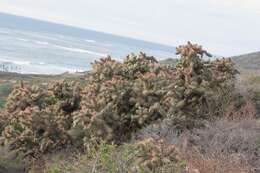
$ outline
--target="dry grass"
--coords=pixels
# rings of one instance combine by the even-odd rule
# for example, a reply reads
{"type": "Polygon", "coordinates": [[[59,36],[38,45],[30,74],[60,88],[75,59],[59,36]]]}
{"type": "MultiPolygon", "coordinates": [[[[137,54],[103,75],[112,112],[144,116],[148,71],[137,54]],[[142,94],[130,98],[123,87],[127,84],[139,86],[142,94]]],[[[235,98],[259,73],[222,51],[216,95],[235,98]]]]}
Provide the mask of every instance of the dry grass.
{"type": "Polygon", "coordinates": [[[156,140],[162,139],[166,141],[170,144],[176,144],[178,141],[178,137],[180,133],[172,124],[170,120],[168,119],[163,119],[165,120],[160,120],[144,128],[137,131],[133,136],[132,140],[134,141],[143,140],[148,138],[152,138],[156,140]]]}
{"type": "Polygon", "coordinates": [[[245,96],[248,100],[252,100],[256,108],[258,118],[260,115],[260,76],[260,71],[258,70],[244,70],[242,74],[242,71],[240,76],[239,74],[237,81],[236,82],[236,88],[238,91],[240,93],[245,96]]]}
{"type": "Polygon", "coordinates": [[[217,153],[211,153],[203,154],[199,151],[194,149],[193,151],[189,151],[185,156],[188,161],[187,169],[187,173],[251,173],[253,172],[248,164],[242,160],[238,157],[233,156],[229,156],[217,153]]]}
{"type": "Polygon", "coordinates": [[[179,145],[184,156],[190,163],[202,173],[206,172],[211,173],[207,170],[209,170],[213,173],[250,172],[260,173],[260,124],[256,120],[252,120],[234,121],[230,122],[226,120],[221,120],[214,123],[209,123],[206,128],[199,129],[193,130],[193,131],[182,136],[182,140],[180,140],[179,145]]]}
{"type": "Polygon", "coordinates": [[[257,112],[257,111],[253,102],[251,101],[244,101],[246,102],[241,105],[237,106],[235,102],[233,102],[228,108],[225,117],[229,120],[248,120],[256,118],[257,112]]]}

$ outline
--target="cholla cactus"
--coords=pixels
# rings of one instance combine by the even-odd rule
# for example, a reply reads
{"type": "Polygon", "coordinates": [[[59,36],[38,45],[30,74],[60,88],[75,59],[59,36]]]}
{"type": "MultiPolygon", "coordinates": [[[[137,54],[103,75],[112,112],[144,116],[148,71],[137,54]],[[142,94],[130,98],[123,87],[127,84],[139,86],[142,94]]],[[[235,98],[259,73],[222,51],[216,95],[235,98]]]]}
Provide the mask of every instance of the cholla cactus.
{"type": "Polygon", "coordinates": [[[4,143],[10,146],[10,149],[21,151],[34,156],[39,153],[43,153],[49,151],[60,148],[62,146],[71,142],[70,138],[66,131],[70,129],[72,122],[72,118],[70,113],[78,108],[80,99],[78,85],[73,83],[70,84],[65,82],[59,82],[47,88],[36,86],[31,87],[23,83],[12,92],[8,98],[5,113],[8,117],[4,128],[2,134],[5,140],[4,143]]]}
{"type": "Polygon", "coordinates": [[[64,124],[60,123],[55,110],[49,109],[43,111],[36,107],[29,107],[20,112],[16,119],[12,119],[8,126],[4,129],[3,134],[6,140],[5,142],[10,146],[10,149],[21,151],[26,153],[26,155],[32,155],[36,156],[36,154],[45,153],[46,151],[50,151],[56,149],[63,146],[63,145],[68,144],[69,138],[66,134],[64,124]]]}
{"type": "MultiPolygon", "coordinates": [[[[211,114],[217,106],[214,104],[216,100],[213,93],[219,85],[214,86],[215,77],[216,73],[215,62],[211,62],[210,65],[202,60],[203,54],[210,55],[199,46],[189,43],[185,46],[180,46],[176,51],[182,56],[176,68],[171,67],[158,64],[154,57],[149,57],[142,53],[138,55],[130,54],[123,63],[117,62],[113,60],[109,57],[93,64],[93,71],[88,79],[88,84],[83,87],[82,93],[81,110],[73,113],[73,124],[70,133],[73,139],[77,139],[77,142],[85,144],[93,138],[108,141],[119,142],[127,138],[133,132],[158,119],[168,117],[178,127],[192,127],[203,119],[209,118],[211,114]]],[[[232,65],[225,67],[232,71],[232,65]]],[[[234,73],[228,73],[229,77],[233,77],[234,73]]],[[[220,71],[219,74],[226,74],[220,71]]]]}
{"type": "MultiPolygon", "coordinates": [[[[181,46],[177,48],[177,53],[181,57],[176,67],[177,69],[177,74],[175,87],[173,91],[171,100],[172,106],[168,114],[172,118],[174,123],[178,126],[183,126],[189,128],[194,126],[198,122],[202,119],[210,118],[210,116],[217,112],[216,107],[216,101],[218,101],[214,95],[219,95],[222,93],[217,93],[216,91],[224,89],[223,83],[226,84],[230,81],[229,80],[234,78],[236,72],[233,67],[233,63],[229,60],[219,60],[213,61],[209,63],[202,60],[203,54],[209,55],[202,47],[195,44],[187,43],[189,44],[181,46]]],[[[226,87],[231,87],[230,85],[226,85],[226,87]]]]}
{"type": "Polygon", "coordinates": [[[223,90],[230,86],[227,81],[234,78],[236,72],[233,67],[233,63],[229,60],[219,60],[205,63],[202,59],[203,54],[208,54],[199,46],[188,43],[188,45],[177,47],[177,52],[182,57],[175,68],[168,66],[159,64],[154,57],[150,57],[141,52],[139,55],[129,55],[124,62],[118,62],[108,57],[95,62],[92,70],[86,79],[86,83],[82,86],[76,83],[69,83],[64,81],[55,83],[47,88],[40,86],[30,86],[23,83],[12,92],[7,101],[4,114],[7,119],[3,126],[3,135],[5,142],[10,144],[11,148],[20,150],[34,154],[47,152],[62,147],[67,144],[73,144],[79,146],[88,145],[89,142],[96,142],[103,141],[115,143],[120,143],[128,138],[135,131],[159,119],[168,118],[178,127],[193,127],[196,123],[213,115],[218,115],[216,109],[219,106],[217,100],[223,95],[216,94],[216,91],[223,90]],[[218,99],[214,96],[219,95],[218,99]]]}
{"type": "Polygon", "coordinates": [[[143,74],[147,72],[149,72],[154,68],[152,67],[155,63],[156,64],[159,62],[152,56],[148,56],[144,53],[142,52],[141,51],[139,55],[132,54],[128,55],[124,61],[124,65],[126,65],[125,71],[127,76],[130,78],[134,78],[138,77],[139,74],[143,74]]]}
{"type": "Polygon", "coordinates": [[[103,58],[99,60],[101,61],[94,61],[96,62],[92,64],[92,69],[90,77],[89,77],[91,81],[99,82],[107,80],[111,80],[114,76],[120,76],[124,75],[123,66],[122,64],[114,60],[109,56],[107,58],[103,58]]]}
{"type": "Polygon", "coordinates": [[[180,159],[179,155],[178,157],[178,152],[175,146],[173,145],[168,144],[163,140],[159,140],[157,141],[151,138],[148,138],[135,144],[136,148],[136,149],[139,153],[138,154],[139,157],[136,160],[132,169],[132,172],[141,172],[145,170],[145,171],[149,172],[153,171],[170,163],[172,165],[177,164],[177,163],[180,159]]]}
{"type": "Polygon", "coordinates": [[[29,84],[24,84],[22,81],[20,85],[21,86],[16,87],[8,97],[5,110],[9,113],[13,113],[21,111],[23,111],[28,107],[37,106],[41,108],[42,107],[47,106],[42,104],[44,104],[44,103],[43,99],[49,94],[42,89],[37,86],[34,86],[30,87],[29,84]]]}
{"type": "Polygon", "coordinates": [[[229,58],[228,59],[222,58],[223,59],[218,59],[214,61],[211,62],[212,72],[213,70],[213,76],[214,80],[218,82],[219,83],[224,83],[228,81],[229,79],[229,81],[234,83],[234,76],[239,73],[234,67],[234,65],[233,61],[229,58]]]}
{"type": "Polygon", "coordinates": [[[121,141],[133,132],[151,122],[157,119],[165,117],[166,111],[163,105],[162,100],[167,91],[166,87],[172,82],[173,69],[168,69],[159,65],[153,57],[148,57],[142,53],[137,56],[133,55],[129,55],[123,63],[115,62],[109,58],[93,64],[94,71],[92,72],[93,76],[90,77],[89,82],[83,89],[82,94],[81,109],[79,112],[75,112],[73,127],[70,132],[74,137],[79,138],[84,133],[88,140],[93,135],[107,141],[121,141]]]}

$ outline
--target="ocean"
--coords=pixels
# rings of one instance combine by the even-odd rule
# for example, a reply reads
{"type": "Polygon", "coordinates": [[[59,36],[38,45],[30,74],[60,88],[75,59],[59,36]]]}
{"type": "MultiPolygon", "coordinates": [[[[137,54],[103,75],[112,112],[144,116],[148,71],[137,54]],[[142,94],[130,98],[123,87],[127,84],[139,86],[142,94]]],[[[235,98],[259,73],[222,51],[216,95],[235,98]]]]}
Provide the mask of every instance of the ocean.
{"type": "Polygon", "coordinates": [[[58,24],[8,14],[0,13],[0,71],[5,71],[22,73],[27,74],[60,74],[66,72],[79,72],[86,71],[91,69],[91,63],[100,58],[109,55],[120,61],[128,54],[132,52],[137,53],[141,51],[154,56],[160,60],[170,58],[175,56],[175,48],[171,46],[163,45],[130,38],[118,36],[110,34],[58,24]]]}

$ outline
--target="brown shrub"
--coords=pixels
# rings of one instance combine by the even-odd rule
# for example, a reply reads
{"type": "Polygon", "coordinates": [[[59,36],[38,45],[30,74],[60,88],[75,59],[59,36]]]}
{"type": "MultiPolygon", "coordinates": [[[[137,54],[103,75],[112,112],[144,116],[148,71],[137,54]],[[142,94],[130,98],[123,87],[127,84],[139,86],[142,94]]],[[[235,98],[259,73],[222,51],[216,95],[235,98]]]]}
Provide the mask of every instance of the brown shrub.
{"type": "Polygon", "coordinates": [[[197,129],[183,135],[181,141],[180,139],[179,145],[183,154],[190,162],[203,170],[207,168],[208,169],[217,169],[223,170],[224,168],[231,171],[232,169],[228,167],[235,165],[241,170],[241,169],[247,172],[252,170],[252,172],[259,173],[260,169],[260,124],[255,120],[245,120],[238,122],[230,122],[226,120],[221,120],[214,123],[208,123],[206,128],[197,129]],[[194,154],[194,148],[196,148],[196,152],[194,154]],[[216,168],[214,168],[214,164],[216,168]]]}
{"type": "Polygon", "coordinates": [[[234,102],[229,106],[227,110],[226,115],[225,117],[229,120],[239,120],[248,119],[252,119],[256,118],[257,112],[257,111],[254,104],[249,100],[247,101],[238,107],[234,102]]]}

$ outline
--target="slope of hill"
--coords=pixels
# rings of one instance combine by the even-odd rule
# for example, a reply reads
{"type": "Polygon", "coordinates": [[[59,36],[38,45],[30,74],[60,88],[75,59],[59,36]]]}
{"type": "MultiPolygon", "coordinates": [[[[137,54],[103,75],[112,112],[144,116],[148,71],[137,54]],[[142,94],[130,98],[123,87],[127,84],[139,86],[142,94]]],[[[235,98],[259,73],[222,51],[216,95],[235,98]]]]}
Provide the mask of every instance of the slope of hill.
{"type": "Polygon", "coordinates": [[[260,69],[260,52],[256,52],[254,53],[246,54],[238,56],[232,57],[232,58],[239,67],[244,69],[251,70],[256,70],[260,69]]]}
{"type": "Polygon", "coordinates": [[[158,61],[162,64],[176,64],[177,60],[177,58],[169,58],[164,60],[158,61]]]}

